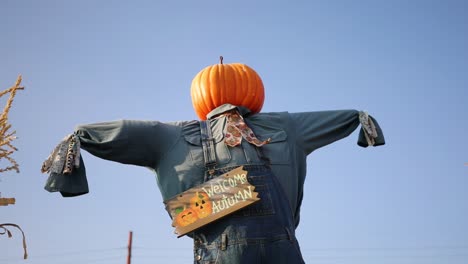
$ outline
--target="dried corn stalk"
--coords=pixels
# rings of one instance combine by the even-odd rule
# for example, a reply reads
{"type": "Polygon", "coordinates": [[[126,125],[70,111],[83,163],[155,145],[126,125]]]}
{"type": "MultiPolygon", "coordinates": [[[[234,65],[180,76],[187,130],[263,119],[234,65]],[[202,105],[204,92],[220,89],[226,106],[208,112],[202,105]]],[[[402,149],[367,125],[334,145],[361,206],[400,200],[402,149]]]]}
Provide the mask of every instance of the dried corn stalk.
{"type": "Polygon", "coordinates": [[[4,168],[0,168],[0,173],[12,170],[19,172],[19,164],[10,156],[18,149],[13,146],[11,142],[16,139],[15,135],[16,131],[10,132],[11,125],[8,122],[8,114],[17,91],[18,90],[22,90],[25,88],[20,86],[22,79],[21,75],[19,75],[16,81],[15,85],[1,92],[0,93],[0,97],[4,96],[4,95],[9,93],[9,97],[3,111],[0,115],[0,160],[6,159],[10,162],[10,166],[4,168]]]}
{"type": "MultiPolygon", "coordinates": [[[[0,93],[0,97],[4,96],[4,95],[9,93],[9,97],[3,111],[0,115],[0,160],[6,159],[10,162],[10,166],[4,168],[0,168],[0,173],[2,173],[13,170],[19,173],[19,164],[10,156],[18,149],[13,146],[11,142],[16,138],[14,135],[16,131],[10,132],[11,125],[8,122],[8,114],[17,91],[18,90],[22,90],[25,88],[20,86],[22,79],[21,75],[19,75],[16,81],[15,85],[1,92],[0,93]]],[[[23,238],[24,259],[27,259],[26,241],[24,233],[22,229],[18,225],[10,223],[6,223],[4,224],[0,224],[0,235],[7,234],[9,238],[13,237],[11,231],[6,228],[6,226],[16,227],[21,231],[23,238]]],[[[0,198],[0,205],[6,205],[15,203],[15,198],[0,198]]]]}

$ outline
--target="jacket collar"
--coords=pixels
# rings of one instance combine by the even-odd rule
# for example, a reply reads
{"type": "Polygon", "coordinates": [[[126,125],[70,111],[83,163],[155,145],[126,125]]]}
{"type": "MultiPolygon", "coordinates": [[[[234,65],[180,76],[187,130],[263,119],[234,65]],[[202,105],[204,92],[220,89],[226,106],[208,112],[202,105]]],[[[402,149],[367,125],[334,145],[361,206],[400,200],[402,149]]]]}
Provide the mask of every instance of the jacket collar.
{"type": "Polygon", "coordinates": [[[224,104],[216,108],[207,114],[207,119],[211,119],[218,115],[219,115],[232,110],[237,109],[238,111],[242,116],[246,116],[250,114],[251,112],[248,108],[241,106],[237,106],[230,104],[224,104]]]}

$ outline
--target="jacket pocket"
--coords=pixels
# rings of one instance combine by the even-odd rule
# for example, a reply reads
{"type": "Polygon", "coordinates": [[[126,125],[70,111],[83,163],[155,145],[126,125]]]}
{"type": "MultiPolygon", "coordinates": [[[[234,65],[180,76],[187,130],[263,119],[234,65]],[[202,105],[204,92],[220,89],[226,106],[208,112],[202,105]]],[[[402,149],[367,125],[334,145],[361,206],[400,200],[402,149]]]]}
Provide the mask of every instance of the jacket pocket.
{"type": "MultiPolygon", "coordinates": [[[[190,151],[190,156],[193,163],[197,166],[201,167],[205,167],[205,162],[202,145],[201,136],[199,135],[185,135],[184,137],[189,147],[190,151]]],[[[215,153],[216,157],[217,165],[223,165],[229,163],[231,159],[230,153],[226,145],[224,144],[223,137],[215,137],[214,141],[215,153]]]]}
{"type": "Polygon", "coordinates": [[[263,153],[269,160],[271,164],[290,164],[290,148],[287,139],[287,134],[284,130],[280,130],[275,132],[262,135],[260,139],[265,140],[269,138],[272,140],[267,144],[266,144],[261,147],[263,153]]]}

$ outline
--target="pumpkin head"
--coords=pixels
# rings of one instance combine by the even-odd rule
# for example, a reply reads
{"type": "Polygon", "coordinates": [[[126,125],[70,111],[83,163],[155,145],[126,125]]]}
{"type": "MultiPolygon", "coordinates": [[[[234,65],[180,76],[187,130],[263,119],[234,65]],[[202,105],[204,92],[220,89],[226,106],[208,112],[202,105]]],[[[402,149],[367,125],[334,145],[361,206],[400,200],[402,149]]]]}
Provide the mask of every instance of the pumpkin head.
{"type": "Polygon", "coordinates": [[[217,107],[227,103],[238,106],[243,106],[247,108],[253,113],[259,113],[262,107],[264,100],[264,87],[261,79],[257,73],[247,65],[239,63],[223,64],[223,57],[220,57],[220,63],[206,67],[197,74],[192,81],[191,90],[191,96],[194,109],[201,120],[206,120],[206,115],[211,111],[217,107]]]}
{"type": "Polygon", "coordinates": [[[204,192],[196,192],[196,194],[190,200],[190,208],[192,208],[197,214],[199,218],[203,218],[210,215],[212,212],[212,204],[210,200],[208,195],[204,192]]]}
{"type": "Polygon", "coordinates": [[[177,215],[175,219],[176,225],[181,227],[186,226],[194,222],[198,219],[196,212],[190,208],[188,208],[177,214],[177,215]]]}

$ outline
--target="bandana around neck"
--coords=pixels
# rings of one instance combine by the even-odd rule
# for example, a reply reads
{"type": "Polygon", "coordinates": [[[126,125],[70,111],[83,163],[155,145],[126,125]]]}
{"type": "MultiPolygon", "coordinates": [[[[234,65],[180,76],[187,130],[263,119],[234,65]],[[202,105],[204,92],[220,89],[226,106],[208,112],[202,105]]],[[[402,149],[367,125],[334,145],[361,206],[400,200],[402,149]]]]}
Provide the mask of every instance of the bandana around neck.
{"type": "Polygon", "coordinates": [[[248,127],[243,118],[236,110],[232,110],[223,114],[227,120],[226,126],[224,132],[225,138],[225,142],[228,146],[233,147],[241,144],[242,138],[246,139],[250,143],[258,147],[268,144],[272,140],[269,138],[266,140],[262,141],[257,138],[251,128],[248,127]]]}

